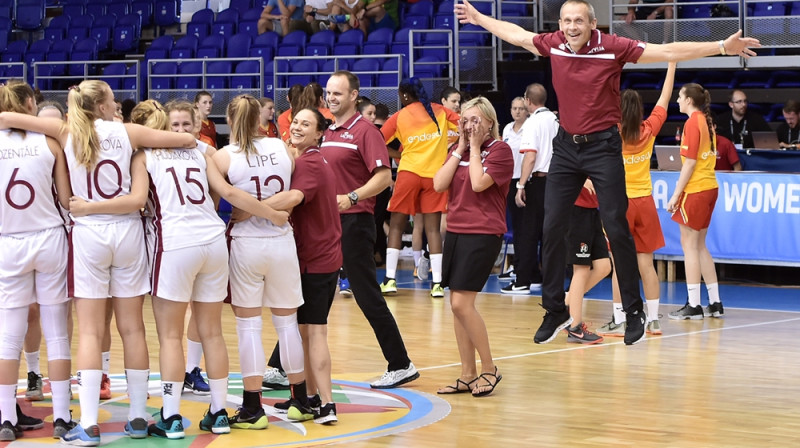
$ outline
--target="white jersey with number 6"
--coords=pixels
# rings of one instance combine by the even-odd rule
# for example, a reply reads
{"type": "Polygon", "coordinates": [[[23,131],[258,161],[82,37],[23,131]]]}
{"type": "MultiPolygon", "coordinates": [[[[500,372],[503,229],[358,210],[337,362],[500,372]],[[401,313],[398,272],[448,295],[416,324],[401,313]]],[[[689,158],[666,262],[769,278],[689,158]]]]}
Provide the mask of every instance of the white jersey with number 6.
{"type": "Polygon", "coordinates": [[[22,232],[33,232],[65,225],[57,207],[53,185],[53,169],[55,158],[49,147],[45,135],[29,132],[24,136],[19,132],[4,130],[0,132],[0,186],[2,193],[0,200],[0,234],[4,235],[22,232]]]}
{"type": "MultiPolygon", "coordinates": [[[[81,198],[89,202],[97,202],[130,194],[131,188],[130,161],[133,151],[124,124],[97,119],[94,124],[100,143],[100,151],[94,167],[90,170],[77,162],[75,155],[72,136],[68,137],[65,149],[73,195],[81,198]]],[[[124,215],[98,214],[71,218],[77,224],[102,224],[115,222],[127,219],[139,219],[139,211],[124,215]]]]}
{"type": "Polygon", "coordinates": [[[145,153],[147,169],[150,175],[150,187],[149,196],[153,207],[152,214],[155,241],[154,248],[156,253],[166,251],[208,244],[224,236],[224,224],[215,211],[213,202],[209,194],[205,156],[198,151],[181,149],[145,149],[145,153]]]}
{"type": "MultiPolygon", "coordinates": [[[[230,155],[230,163],[227,174],[228,179],[232,185],[250,194],[258,200],[266,199],[279,192],[289,190],[292,171],[292,162],[285,145],[282,141],[276,138],[261,138],[254,140],[255,154],[248,154],[240,149],[238,145],[228,145],[224,149],[230,155]]],[[[263,218],[252,216],[248,220],[234,224],[229,224],[229,235],[233,237],[264,237],[284,235],[291,232],[291,225],[287,223],[280,227],[263,218]]]]}

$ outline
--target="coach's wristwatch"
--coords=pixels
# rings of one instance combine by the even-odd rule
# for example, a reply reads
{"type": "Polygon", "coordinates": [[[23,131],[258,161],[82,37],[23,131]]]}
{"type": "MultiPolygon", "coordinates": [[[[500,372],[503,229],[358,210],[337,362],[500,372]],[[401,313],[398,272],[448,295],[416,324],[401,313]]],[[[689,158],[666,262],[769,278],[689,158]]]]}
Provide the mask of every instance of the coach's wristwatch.
{"type": "Polygon", "coordinates": [[[359,199],[359,198],[358,194],[354,191],[351,191],[351,192],[347,194],[347,196],[353,206],[357,204],[359,199]]]}

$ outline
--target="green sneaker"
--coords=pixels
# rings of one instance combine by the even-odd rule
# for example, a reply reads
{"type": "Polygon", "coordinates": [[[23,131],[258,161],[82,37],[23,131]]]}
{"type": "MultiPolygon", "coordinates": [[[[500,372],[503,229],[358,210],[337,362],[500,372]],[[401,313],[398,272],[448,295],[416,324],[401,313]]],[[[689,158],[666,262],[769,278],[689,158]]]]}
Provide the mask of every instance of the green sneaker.
{"type": "Polygon", "coordinates": [[[215,434],[225,434],[230,433],[230,429],[227,411],[224,408],[215,413],[211,413],[209,408],[205,413],[203,418],[199,424],[200,430],[209,431],[215,434]]]}
{"type": "Polygon", "coordinates": [[[624,322],[620,324],[615,323],[612,317],[612,320],[604,325],[597,329],[597,334],[603,336],[620,337],[624,337],[626,328],[626,324],[624,322]]]}
{"type": "Polygon", "coordinates": [[[434,283],[432,287],[430,292],[430,296],[434,298],[443,298],[444,296],[444,289],[441,285],[440,283],[434,283]]]}
{"type": "Polygon", "coordinates": [[[163,418],[163,407],[161,411],[153,415],[156,420],[156,422],[148,426],[148,434],[152,436],[173,439],[181,439],[185,437],[184,427],[182,421],[182,416],[178,414],[171,416],[165,420],[163,418]]]}
{"type": "Polygon", "coordinates": [[[229,421],[231,428],[238,429],[243,429],[260,430],[268,428],[268,419],[263,408],[259,408],[254,414],[252,414],[241,406],[229,421]]]}
{"type": "Polygon", "coordinates": [[[287,416],[289,420],[298,422],[310,420],[315,418],[314,411],[310,408],[301,404],[295,400],[291,400],[291,403],[287,413],[287,416]]]}
{"type": "Polygon", "coordinates": [[[397,293],[397,284],[395,279],[386,278],[383,283],[380,284],[380,288],[383,295],[393,295],[397,293]]]}

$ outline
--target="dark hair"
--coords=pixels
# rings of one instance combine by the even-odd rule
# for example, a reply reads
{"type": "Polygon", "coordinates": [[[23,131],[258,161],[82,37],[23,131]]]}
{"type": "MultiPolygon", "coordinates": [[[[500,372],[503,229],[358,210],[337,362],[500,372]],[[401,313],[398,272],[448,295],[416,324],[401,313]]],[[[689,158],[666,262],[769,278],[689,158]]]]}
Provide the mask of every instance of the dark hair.
{"type": "Polygon", "coordinates": [[[34,98],[37,104],[45,102],[45,99],[41,91],[38,87],[37,87],[33,89],[34,94],[34,98]]]}
{"type": "Polygon", "coordinates": [[[382,103],[378,103],[376,104],[375,105],[376,109],[375,114],[377,119],[387,120],[389,117],[389,107],[382,103]]]}
{"type": "MultiPolygon", "coordinates": [[[[315,117],[317,121],[317,125],[316,130],[322,132],[329,126],[330,120],[326,119],[318,109],[314,107],[300,109],[300,111],[307,110],[312,113],[315,117]]],[[[317,144],[321,144],[322,135],[317,143],[317,144]]]]}
{"type": "Polygon", "coordinates": [[[437,132],[441,132],[438,122],[434,113],[426,91],[421,81],[416,77],[410,77],[402,80],[398,88],[398,92],[418,101],[422,104],[434,123],[436,124],[437,132]]]}
{"type": "Polygon", "coordinates": [[[290,120],[294,118],[295,111],[306,109],[313,109],[321,106],[321,98],[323,91],[321,85],[315,82],[311,82],[301,90],[298,94],[294,94],[291,98],[290,105],[292,111],[290,120]]]}
{"type": "Polygon", "coordinates": [[[641,97],[637,91],[631,89],[627,89],[621,92],[621,113],[622,115],[620,123],[622,140],[627,143],[634,143],[639,141],[641,135],[640,133],[643,116],[643,107],[641,97]]]}
{"type": "Polygon", "coordinates": [[[122,114],[123,122],[131,122],[131,113],[133,109],[137,103],[132,99],[129,98],[122,101],[122,114]]]}
{"type": "Polygon", "coordinates": [[[455,88],[451,86],[449,86],[442,90],[440,95],[439,96],[439,100],[446,99],[451,95],[454,94],[459,94],[460,96],[460,91],[455,88]]]}
{"type": "Polygon", "coordinates": [[[359,96],[356,102],[358,111],[363,114],[363,112],[368,106],[372,105],[372,103],[370,99],[364,96],[359,96]]]}
{"type": "Polygon", "coordinates": [[[729,95],[729,102],[733,102],[733,99],[736,92],[740,92],[746,96],[746,94],[743,90],[739,89],[733,89],[729,95]]]}
{"type": "Polygon", "coordinates": [[[784,105],[782,111],[788,113],[800,113],[800,103],[794,100],[788,100],[784,105]]]}
{"type": "Polygon", "coordinates": [[[338,70],[331,75],[331,77],[336,76],[342,76],[347,79],[350,91],[356,91],[360,90],[360,82],[357,76],[351,72],[346,70],[338,70]]]}
{"type": "Polygon", "coordinates": [[[196,103],[200,100],[200,98],[204,96],[208,96],[212,98],[213,101],[213,96],[210,92],[203,90],[204,91],[200,91],[195,95],[194,100],[193,102],[196,103]]]}
{"type": "Polygon", "coordinates": [[[293,99],[302,94],[303,90],[304,90],[304,86],[300,84],[295,84],[291,86],[287,92],[287,97],[290,103],[293,99]]]}
{"type": "Polygon", "coordinates": [[[528,99],[532,104],[543,105],[547,102],[547,92],[543,85],[536,83],[532,83],[526,87],[524,98],[528,99]]]}
{"type": "MultiPolygon", "coordinates": [[[[710,93],[700,85],[695,83],[689,83],[683,85],[681,89],[686,97],[690,99],[695,107],[702,111],[706,118],[709,134],[710,137],[714,134],[713,122],[710,107],[711,100],[710,93]]],[[[711,149],[715,151],[714,139],[711,138],[711,149]]]]}

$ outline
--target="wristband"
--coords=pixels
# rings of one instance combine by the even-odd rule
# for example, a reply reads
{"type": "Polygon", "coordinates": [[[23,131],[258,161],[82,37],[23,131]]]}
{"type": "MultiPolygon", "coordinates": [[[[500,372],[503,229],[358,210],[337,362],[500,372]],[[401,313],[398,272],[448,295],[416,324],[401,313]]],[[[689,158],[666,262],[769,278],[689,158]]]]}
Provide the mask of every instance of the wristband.
{"type": "Polygon", "coordinates": [[[724,40],[720,40],[718,43],[721,55],[727,55],[724,45],[724,40]]]}
{"type": "Polygon", "coordinates": [[[457,159],[460,160],[462,160],[462,155],[454,151],[453,153],[452,151],[452,156],[457,159]]]}

